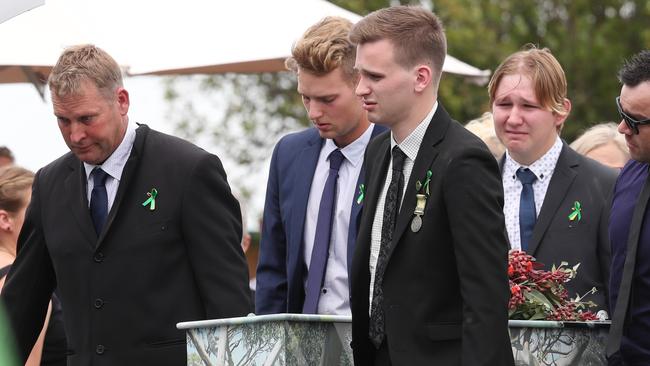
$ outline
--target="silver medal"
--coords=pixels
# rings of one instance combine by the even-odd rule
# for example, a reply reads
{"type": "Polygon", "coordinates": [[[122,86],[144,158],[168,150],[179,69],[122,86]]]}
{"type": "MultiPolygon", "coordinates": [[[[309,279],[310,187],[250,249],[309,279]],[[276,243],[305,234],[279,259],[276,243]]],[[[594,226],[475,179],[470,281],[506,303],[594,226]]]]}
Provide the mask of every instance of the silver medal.
{"type": "Polygon", "coordinates": [[[422,225],[422,221],[421,216],[417,215],[413,217],[411,224],[411,228],[412,232],[416,233],[421,229],[422,225]]]}

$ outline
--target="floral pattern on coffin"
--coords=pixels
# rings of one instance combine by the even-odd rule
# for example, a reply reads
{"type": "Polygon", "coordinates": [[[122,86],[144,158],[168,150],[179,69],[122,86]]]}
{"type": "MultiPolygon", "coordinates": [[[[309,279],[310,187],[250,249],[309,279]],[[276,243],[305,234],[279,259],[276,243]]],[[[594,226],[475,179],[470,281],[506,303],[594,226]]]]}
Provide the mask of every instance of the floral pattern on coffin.
{"type": "Polygon", "coordinates": [[[521,321],[511,320],[509,329],[512,348],[516,366],[606,366],[605,348],[608,330],[610,322],[566,322],[544,321],[521,321]]]}
{"type": "MultiPolygon", "coordinates": [[[[351,350],[349,346],[351,340],[350,323],[335,322],[337,317],[319,316],[309,316],[294,314],[280,314],[276,315],[230,319],[231,323],[218,326],[191,328],[187,330],[187,366],[226,365],[273,366],[334,365],[350,366],[353,364],[351,350]]],[[[349,317],[342,317],[348,321],[349,317]]]]}
{"type": "MultiPolygon", "coordinates": [[[[290,314],[269,315],[179,323],[177,328],[187,330],[187,346],[188,366],[230,365],[245,366],[302,366],[306,365],[347,366],[353,365],[350,343],[351,339],[351,317],[290,314]]],[[[610,321],[576,322],[510,320],[509,325],[511,343],[516,366],[606,366],[605,347],[610,321]]]]}

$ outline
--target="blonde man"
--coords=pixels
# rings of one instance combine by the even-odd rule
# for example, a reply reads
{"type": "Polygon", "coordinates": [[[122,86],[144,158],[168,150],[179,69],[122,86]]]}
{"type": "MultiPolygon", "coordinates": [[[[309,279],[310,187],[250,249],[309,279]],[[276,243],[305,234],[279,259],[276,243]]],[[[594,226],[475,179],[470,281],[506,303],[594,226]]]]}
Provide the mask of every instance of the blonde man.
{"type": "Polygon", "coordinates": [[[380,131],[370,123],[354,90],[359,75],[354,71],[355,47],[347,40],[352,23],[342,18],[327,17],[310,27],[293,47],[292,54],[285,65],[297,75],[299,93],[313,127],[304,131],[287,135],[278,142],[273,152],[266,194],[256,292],[256,313],[297,313],[349,315],[348,265],[353,252],[357,223],[363,203],[363,154],[370,139],[380,131]]]}
{"type": "Polygon", "coordinates": [[[40,170],[34,180],[32,198],[18,242],[19,251],[2,293],[23,361],[27,357],[43,324],[49,300],[55,287],[61,299],[68,340],[68,365],[177,365],[186,363],[185,333],[175,328],[180,321],[243,316],[251,310],[247,268],[241,246],[241,217],[238,203],[230,191],[222,165],[217,157],[183,140],[154,131],[144,124],[137,127],[128,120],[130,100],[117,63],[104,51],[90,44],[66,48],[52,71],[49,82],[55,114],[61,134],[71,151],[40,170]]]}
{"type": "Polygon", "coordinates": [[[615,171],[577,153],[561,140],[559,133],[571,110],[571,103],[567,96],[567,81],[562,67],[548,49],[528,48],[508,56],[495,71],[488,87],[497,136],[506,147],[506,153],[500,160],[505,198],[504,211],[509,242],[512,249],[521,249],[532,255],[548,269],[565,261],[573,265],[580,263],[577,277],[566,284],[571,297],[586,295],[595,287],[598,291],[585,299],[595,301],[597,309],[609,310],[607,298],[610,252],[607,228],[610,195],[616,176],[615,171]]]}

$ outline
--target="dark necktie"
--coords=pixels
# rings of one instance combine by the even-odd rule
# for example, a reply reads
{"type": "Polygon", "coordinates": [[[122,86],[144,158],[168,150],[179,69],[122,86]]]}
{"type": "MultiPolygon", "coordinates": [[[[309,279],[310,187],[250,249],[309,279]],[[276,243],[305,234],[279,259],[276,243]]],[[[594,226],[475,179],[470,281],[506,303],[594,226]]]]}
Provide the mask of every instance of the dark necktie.
{"type": "Polygon", "coordinates": [[[105,184],[108,174],[100,168],[96,166],[91,173],[93,176],[93,188],[91,193],[90,210],[91,216],[97,235],[100,234],[107,217],[108,207],[108,199],[105,184]]]}
{"type": "Polygon", "coordinates": [[[385,336],[383,300],[383,277],[388,260],[388,254],[393,244],[393,237],[396,220],[400,205],[404,183],[403,167],[406,156],[397,145],[392,149],[392,172],[391,181],[386,194],[381,235],[380,247],[375,272],[375,278],[371,308],[369,331],[369,337],[374,346],[378,349],[383,341],[385,336]]]}
{"type": "Polygon", "coordinates": [[[303,313],[308,314],[316,314],[318,309],[318,304],[328,259],[334,209],[336,205],[336,192],[338,173],[344,157],[340,150],[337,149],[329,154],[329,173],[323,191],[320,203],[317,221],[313,248],[308,273],[305,300],[303,307],[303,313]]]}
{"type": "Polygon", "coordinates": [[[635,206],[632,217],[628,236],[626,256],[617,299],[610,329],[606,350],[607,356],[611,356],[619,350],[625,324],[626,323],[627,313],[633,281],[638,244],[643,223],[644,216],[646,212],[648,201],[650,197],[650,175],[649,175],[635,206]]]}
{"type": "Polygon", "coordinates": [[[533,182],[538,179],[533,172],[526,168],[519,168],[516,173],[517,177],[522,182],[522,189],[520,199],[519,219],[520,227],[520,231],[521,247],[522,251],[527,251],[531,240],[536,220],[536,211],[533,187],[533,182]]]}

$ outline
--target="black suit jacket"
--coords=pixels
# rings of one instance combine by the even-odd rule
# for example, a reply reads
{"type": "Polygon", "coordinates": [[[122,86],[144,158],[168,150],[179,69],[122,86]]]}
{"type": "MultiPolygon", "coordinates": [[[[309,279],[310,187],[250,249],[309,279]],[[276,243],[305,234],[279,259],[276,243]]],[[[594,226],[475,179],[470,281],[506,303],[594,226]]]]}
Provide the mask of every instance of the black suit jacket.
{"type": "Polygon", "coordinates": [[[612,190],[617,177],[616,171],[577,153],[565,143],[560,154],[535,225],[528,252],[548,269],[564,261],[572,266],[580,262],[577,277],[565,284],[570,296],[583,295],[596,286],[597,292],[584,298],[595,302],[599,308],[609,311],[608,300],[608,284],[611,255],[608,233],[609,214],[612,190]],[[579,202],[582,208],[580,220],[568,220],[575,202],[579,202]]]}
{"type": "Polygon", "coordinates": [[[176,322],[246,315],[251,309],[247,268],[241,246],[240,206],[231,194],[223,168],[218,158],[185,141],[151,130],[145,125],[136,130],[135,143],[122,174],[117,194],[102,233],[97,238],[89,213],[83,164],[73,154],[68,153],[39,171],[34,182],[32,199],[19,240],[19,251],[2,294],[15,331],[22,356],[26,358],[42,326],[48,302],[54,288],[58,287],[63,308],[71,365],[177,365],[186,363],[185,332],[176,329],[176,322]],[[153,211],[142,205],[152,187],[157,189],[156,207],[153,211]]]}
{"type": "MultiPolygon", "coordinates": [[[[405,187],[405,194],[396,223],[394,249],[390,254],[383,281],[386,339],[393,365],[424,365],[505,366],[514,364],[508,333],[507,305],[509,298],[507,274],[507,245],[502,208],[503,194],[497,163],[487,148],[481,141],[450,118],[443,106],[439,106],[425,134],[409,180],[405,187]],[[424,181],[427,170],[431,170],[432,178],[421,230],[415,233],[409,229],[416,203],[416,180],[424,181]]],[[[384,133],[371,142],[366,152],[366,170],[367,194],[351,273],[352,341],[355,365],[359,366],[372,364],[375,351],[368,338],[369,318],[369,257],[372,226],[379,196],[385,181],[390,157],[390,133],[384,133]]]]}

